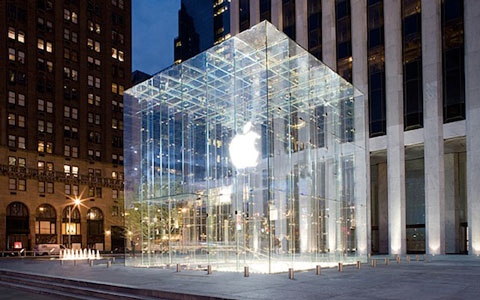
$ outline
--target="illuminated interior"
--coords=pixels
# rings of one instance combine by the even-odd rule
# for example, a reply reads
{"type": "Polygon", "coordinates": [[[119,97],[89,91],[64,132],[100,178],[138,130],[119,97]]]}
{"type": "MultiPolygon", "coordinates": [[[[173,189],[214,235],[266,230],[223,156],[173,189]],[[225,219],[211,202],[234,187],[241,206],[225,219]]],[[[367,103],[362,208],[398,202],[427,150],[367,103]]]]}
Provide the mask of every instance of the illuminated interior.
{"type": "Polygon", "coordinates": [[[316,265],[333,266],[340,262],[349,263],[366,260],[365,251],[359,251],[358,232],[366,232],[365,211],[365,195],[359,194],[356,158],[365,154],[365,139],[358,138],[355,129],[356,122],[364,122],[363,96],[350,84],[268,22],[263,22],[180,64],[168,68],[128,90],[125,97],[125,210],[129,255],[125,258],[128,266],[155,267],[179,264],[186,268],[199,269],[209,265],[217,271],[242,271],[248,265],[250,272],[271,273],[315,268],[316,265]]]}

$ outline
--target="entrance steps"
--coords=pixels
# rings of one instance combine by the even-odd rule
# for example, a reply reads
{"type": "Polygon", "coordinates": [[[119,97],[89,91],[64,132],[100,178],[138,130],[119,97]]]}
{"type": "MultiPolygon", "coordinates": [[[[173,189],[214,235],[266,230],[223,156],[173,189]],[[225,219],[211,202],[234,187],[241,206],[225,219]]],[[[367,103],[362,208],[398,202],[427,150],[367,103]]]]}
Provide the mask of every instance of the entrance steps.
{"type": "Polygon", "coordinates": [[[0,286],[14,289],[18,289],[32,293],[49,295],[56,298],[65,299],[95,300],[99,299],[122,300],[136,300],[140,299],[151,300],[165,299],[186,300],[219,300],[220,298],[205,296],[163,291],[138,288],[114,284],[110,284],[92,281],[58,277],[0,269],[0,286]]]}

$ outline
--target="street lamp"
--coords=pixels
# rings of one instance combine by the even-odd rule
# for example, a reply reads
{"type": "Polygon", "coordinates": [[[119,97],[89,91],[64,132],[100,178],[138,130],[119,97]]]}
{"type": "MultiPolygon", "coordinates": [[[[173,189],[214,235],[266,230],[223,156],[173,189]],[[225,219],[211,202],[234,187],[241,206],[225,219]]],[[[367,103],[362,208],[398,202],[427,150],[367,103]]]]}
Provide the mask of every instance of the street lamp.
{"type": "MultiPolygon", "coordinates": [[[[71,223],[72,209],[72,205],[70,205],[69,208],[69,218],[68,229],[69,245],[69,249],[73,248],[72,247],[71,238],[71,229],[72,231],[71,223]]],[[[73,200],[73,209],[74,209],[81,204],[81,200],[77,197],[76,196],[73,200]]]]}

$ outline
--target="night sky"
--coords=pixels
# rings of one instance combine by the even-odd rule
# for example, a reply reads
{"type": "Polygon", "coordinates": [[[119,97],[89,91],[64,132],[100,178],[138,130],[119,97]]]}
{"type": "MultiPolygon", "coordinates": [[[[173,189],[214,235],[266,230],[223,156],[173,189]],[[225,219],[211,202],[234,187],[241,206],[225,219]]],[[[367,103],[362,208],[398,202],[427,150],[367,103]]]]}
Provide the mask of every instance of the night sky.
{"type": "Polygon", "coordinates": [[[173,41],[178,33],[178,11],[180,7],[180,0],[132,0],[132,45],[132,52],[133,62],[132,71],[139,70],[149,74],[155,73],[168,66],[172,65],[174,61],[173,54],[173,41]]]}

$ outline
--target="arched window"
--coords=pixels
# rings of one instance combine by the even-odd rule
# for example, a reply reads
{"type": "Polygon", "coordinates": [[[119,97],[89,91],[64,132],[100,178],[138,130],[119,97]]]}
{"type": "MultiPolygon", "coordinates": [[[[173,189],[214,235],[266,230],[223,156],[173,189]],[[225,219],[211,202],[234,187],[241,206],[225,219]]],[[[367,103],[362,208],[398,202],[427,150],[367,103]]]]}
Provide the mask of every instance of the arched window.
{"type": "Polygon", "coordinates": [[[80,226],[81,221],[79,209],[77,207],[73,208],[72,206],[69,206],[65,207],[62,213],[62,233],[65,235],[80,235],[80,226]]]}
{"type": "Polygon", "coordinates": [[[28,237],[29,232],[30,234],[29,223],[29,214],[28,209],[24,203],[18,202],[12,202],[7,206],[6,213],[6,226],[7,244],[7,248],[9,249],[30,248],[28,237]]]}
{"type": "Polygon", "coordinates": [[[103,216],[103,212],[98,208],[94,207],[89,210],[87,214],[87,240],[88,248],[92,248],[100,250],[104,250],[104,231],[103,216]]]}
{"type": "Polygon", "coordinates": [[[35,231],[36,235],[36,244],[55,243],[57,242],[56,231],[56,212],[53,206],[46,204],[42,204],[37,208],[36,213],[35,231]]]}

